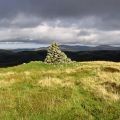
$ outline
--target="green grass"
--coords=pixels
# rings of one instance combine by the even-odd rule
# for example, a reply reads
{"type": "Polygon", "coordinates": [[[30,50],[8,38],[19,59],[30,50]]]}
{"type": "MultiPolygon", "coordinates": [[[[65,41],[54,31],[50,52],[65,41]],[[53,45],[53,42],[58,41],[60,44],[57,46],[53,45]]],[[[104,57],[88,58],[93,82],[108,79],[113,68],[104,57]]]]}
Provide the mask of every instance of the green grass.
{"type": "Polygon", "coordinates": [[[41,62],[30,62],[32,63],[24,64],[19,66],[7,68],[0,68],[0,120],[120,120],[120,63],[106,62],[86,62],[66,64],[56,65],[51,65],[45,64],[41,62]]]}

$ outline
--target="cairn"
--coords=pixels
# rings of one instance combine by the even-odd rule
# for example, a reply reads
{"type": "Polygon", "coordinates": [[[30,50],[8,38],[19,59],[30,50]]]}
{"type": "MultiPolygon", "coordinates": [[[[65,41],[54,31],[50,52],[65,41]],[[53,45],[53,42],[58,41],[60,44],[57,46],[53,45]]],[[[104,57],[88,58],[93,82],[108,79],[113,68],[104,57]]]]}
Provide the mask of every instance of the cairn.
{"type": "Polygon", "coordinates": [[[47,55],[44,62],[49,64],[53,64],[66,63],[70,63],[71,61],[72,60],[68,58],[65,53],[61,51],[57,43],[53,43],[48,49],[47,55]]]}

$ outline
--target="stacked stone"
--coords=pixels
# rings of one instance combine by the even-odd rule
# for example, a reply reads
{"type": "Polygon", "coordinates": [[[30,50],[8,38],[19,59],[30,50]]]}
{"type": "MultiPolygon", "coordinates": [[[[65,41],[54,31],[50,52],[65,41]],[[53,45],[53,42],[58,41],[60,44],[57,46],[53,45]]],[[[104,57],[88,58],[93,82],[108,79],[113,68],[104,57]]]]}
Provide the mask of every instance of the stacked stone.
{"type": "Polygon", "coordinates": [[[54,43],[48,48],[48,52],[45,60],[45,63],[53,64],[64,63],[68,63],[72,61],[68,58],[67,57],[64,52],[62,52],[57,44],[58,43],[54,43]]]}

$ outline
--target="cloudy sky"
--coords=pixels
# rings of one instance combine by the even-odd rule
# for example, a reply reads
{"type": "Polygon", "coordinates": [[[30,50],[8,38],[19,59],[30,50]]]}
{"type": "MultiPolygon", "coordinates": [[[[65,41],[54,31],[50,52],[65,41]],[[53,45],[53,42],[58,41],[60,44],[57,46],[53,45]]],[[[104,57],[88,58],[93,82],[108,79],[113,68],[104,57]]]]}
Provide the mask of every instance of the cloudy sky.
{"type": "Polygon", "coordinates": [[[80,44],[120,44],[120,0],[0,0],[0,41],[31,41],[35,42],[38,41],[41,43],[51,43],[52,41],[56,41],[63,44],[65,43],[80,44]]]}

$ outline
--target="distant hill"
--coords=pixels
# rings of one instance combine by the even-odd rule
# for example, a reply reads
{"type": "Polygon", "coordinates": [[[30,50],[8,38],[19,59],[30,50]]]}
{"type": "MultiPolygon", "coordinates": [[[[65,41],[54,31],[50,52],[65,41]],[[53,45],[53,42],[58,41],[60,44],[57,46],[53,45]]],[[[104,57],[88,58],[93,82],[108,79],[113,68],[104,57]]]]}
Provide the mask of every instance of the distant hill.
{"type": "MultiPolygon", "coordinates": [[[[109,61],[120,62],[120,47],[117,47],[109,45],[90,46],[78,45],[60,45],[61,50],[65,52],[68,57],[75,61],[109,61]]],[[[48,47],[39,47],[41,48],[33,49],[35,48],[27,49],[22,49],[4,50],[0,50],[0,67],[5,67],[17,65],[24,63],[27,63],[31,61],[44,61],[45,58],[47,54],[47,51],[48,47]]]]}
{"type": "Polygon", "coordinates": [[[77,46],[71,45],[62,45],[60,46],[62,50],[67,51],[94,51],[98,50],[96,51],[101,50],[120,50],[120,47],[115,47],[110,45],[106,45],[92,46],[87,46],[75,45],[77,46]]]}
{"type": "MultiPolygon", "coordinates": [[[[43,61],[45,58],[47,54],[46,48],[42,49],[26,50],[28,49],[8,50],[0,50],[0,67],[5,67],[17,65],[24,63],[27,63],[31,61],[43,61]]],[[[66,54],[68,57],[75,61],[109,61],[120,62],[120,50],[94,50],[82,51],[82,50],[80,51],[67,49],[69,48],[65,46],[65,47],[66,48],[62,49],[66,54]]]]}

